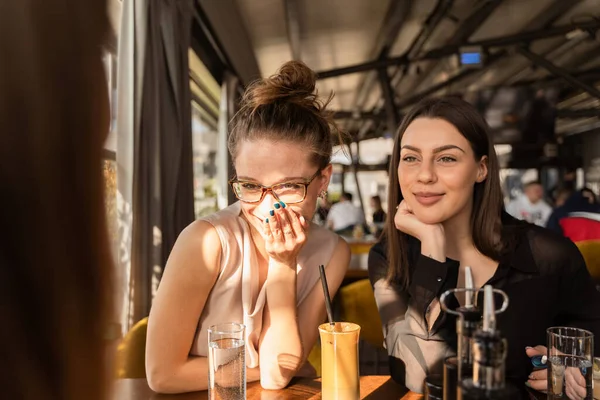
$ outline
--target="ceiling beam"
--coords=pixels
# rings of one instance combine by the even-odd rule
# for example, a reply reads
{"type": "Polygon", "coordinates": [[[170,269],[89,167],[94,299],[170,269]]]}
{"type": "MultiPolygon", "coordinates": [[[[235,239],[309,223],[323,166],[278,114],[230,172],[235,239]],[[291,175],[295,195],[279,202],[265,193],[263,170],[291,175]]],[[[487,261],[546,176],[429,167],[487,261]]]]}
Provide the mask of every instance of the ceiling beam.
{"type": "Polygon", "coordinates": [[[335,69],[317,72],[318,79],[325,79],[353,73],[363,72],[396,65],[410,64],[412,62],[441,58],[456,54],[461,46],[480,46],[486,50],[497,48],[510,46],[563,35],[577,29],[588,30],[596,30],[600,28],[600,20],[594,20],[579,23],[559,26],[551,28],[522,32],[516,34],[498,37],[479,41],[470,42],[466,42],[460,45],[448,45],[433,49],[422,55],[410,61],[406,55],[378,60],[368,62],[335,69]]]}
{"type": "Polygon", "coordinates": [[[378,70],[378,75],[380,83],[382,96],[383,96],[384,106],[388,129],[394,129],[400,122],[399,118],[398,109],[395,103],[395,93],[391,85],[390,78],[388,74],[387,69],[383,68],[378,70]]]}
{"type": "Polygon", "coordinates": [[[300,6],[298,0],[284,0],[285,15],[288,40],[291,48],[292,59],[300,61],[301,59],[301,27],[300,6]]]}
{"type": "MultiPolygon", "coordinates": [[[[458,51],[462,44],[469,41],[468,40],[490,16],[504,0],[486,0],[478,3],[479,6],[472,11],[460,24],[453,34],[446,42],[446,46],[456,46],[458,51]]],[[[433,75],[440,63],[429,63],[422,66],[421,73],[410,82],[410,91],[414,91],[421,87],[424,82],[429,82],[435,79],[433,75]]]]}
{"type": "Polygon", "coordinates": [[[571,0],[569,1],[556,1],[552,2],[549,6],[536,16],[528,25],[530,29],[539,29],[550,28],[553,23],[578,4],[583,2],[583,0],[571,0]]]}
{"type": "Polygon", "coordinates": [[[493,67],[496,62],[506,55],[506,51],[502,50],[488,57],[488,59],[484,67],[476,69],[465,69],[461,72],[445,81],[439,83],[409,97],[402,99],[398,106],[401,108],[408,107],[422,99],[431,95],[446,87],[456,83],[474,74],[481,73],[490,68],[493,67]]]}
{"type": "MultiPolygon", "coordinates": [[[[421,30],[408,49],[405,54],[409,61],[418,56],[423,47],[437,27],[446,16],[451,9],[454,3],[454,0],[438,0],[433,10],[426,20],[421,30]]],[[[399,87],[408,66],[407,64],[400,65],[392,80],[392,86],[399,87]]]]}
{"type": "Polygon", "coordinates": [[[600,90],[576,78],[566,70],[554,64],[542,56],[532,52],[524,47],[517,48],[517,52],[527,58],[534,64],[539,66],[545,69],[551,73],[562,78],[573,86],[582,90],[599,99],[600,99],[600,90]]]}
{"type": "Polygon", "coordinates": [[[586,108],[582,109],[557,109],[557,117],[561,118],[574,119],[581,118],[600,117],[600,109],[596,108],[586,108]]]}
{"type": "MultiPolygon", "coordinates": [[[[391,2],[385,15],[384,21],[373,45],[372,57],[376,59],[384,59],[388,57],[393,46],[412,9],[413,0],[397,0],[391,2]]],[[[364,104],[377,81],[378,75],[372,73],[361,76],[359,83],[357,84],[352,108],[359,109],[363,108],[364,104]]]]}
{"type": "MultiPolygon", "coordinates": [[[[438,0],[433,10],[428,16],[422,28],[404,54],[408,61],[412,59],[420,53],[423,47],[437,27],[450,11],[454,3],[454,0],[438,0]]],[[[394,104],[398,95],[394,88],[398,87],[406,72],[408,64],[403,64],[398,67],[391,78],[388,78],[380,72],[380,84],[383,92],[392,90],[391,91],[394,104]]],[[[389,131],[394,131],[400,120],[397,107],[394,107],[392,118],[388,118],[387,124],[390,126],[389,131]]],[[[372,127],[372,120],[367,120],[361,127],[359,137],[363,134],[366,134],[372,127]]],[[[359,99],[365,99],[367,93],[361,92],[359,99]]],[[[374,108],[376,110],[381,110],[382,106],[378,103],[374,108]]],[[[383,105],[386,109],[390,107],[385,103],[383,105]]],[[[378,71],[388,71],[383,68],[378,71]]],[[[358,102],[357,107],[363,104],[358,102]]]]}
{"type": "Polygon", "coordinates": [[[476,10],[464,20],[448,42],[448,44],[458,46],[468,41],[468,40],[490,16],[504,0],[487,0],[476,10]]]}
{"type": "MultiPolygon", "coordinates": [[[[528,24],[529,29],[534,30],[551,28],[556,21],[571,9],[583,1],[584,0],[575,0],[571,1],[554,1],[541,12],[532,19],[528,24]]],[[[530,64],[528,66],[512,73],[500,82],[496,83],[500,85],[510,84],[519,80],[531,73],[532,70],[530,64]]],[[[580,40],[570,40],[557,47],[553,47],[542,55],[550,57],[555,54],[567,51],[578,44],[580,40]]]]}
{"type": "Polygon", "coordinates": [[[207,26],[212,34],[212,41],[216,43],[226,59],[229,71],[234,71],[243,83],[247,84],[261,76],[260,71],[250,36],[247,30],[237,3],[235,0],[221,0],[217,1],[209,0],[197,0],[196,4],[199,10],[198,14],[204,23],[202,27],[207,26]]]}
{"type": "MultiPolygon", "coordinates": [[[[388,56],[409,13],[413,2],[401,1],[397,0],[392,2],[392,6],[386,17],[383,33],[383,44],[378,59],[384,59],[388,56]]],[[[399,123],[398,116],[398,112],[395,103],[395,95],[391,83],[387,68],[381,68],[377,70],[377,75],[381,89],[384,103],[384,107],[386,111],[387,123],[392,129],[399,123]]]]}
{"type": "MultiPolygon", "coordinates": [[[[337,110],[332,111],[334,119],[348,119],[365,120],[384,121],[386,117],[383,111],[378,112],[374,111],[358,111],[337,110]]],[[[513,87],[530,86],[539,87],[555,85],[559,81],[563,79],[552,75],[538,80],[528,80],[516,82],[510,85],[497,85],[485,87],[482,89],[498,89],[502,87],[513,87]]],[[[572,72],[571,75],[583,82],[590,83],[596,81],[600,81],[600,68],[593,68],[588,70],[572,72]]],[[[453,84],[460,80],[469,76],[468,71],[474,73],[483,70],[466,70],[463,76],[458,76],[451,82],[446,81],[441,83],[434,88],[427,89],[427,91],[432,90],[441,90],[449,84],[453,84]]],[[[578,113],[591,114],[591,111],[585,111],[564,109],[557,112],[559,117],[567,118],[571,115],[575,115],[578,113]]],[[[373,132],[369,132],[360,140],[376,137],[373,132]]],[[[425,93],[422,92],[417,98],[421,98],[425,93]]],[[[596,110],[594,116],[600,112],[600,110],[596,110]]]]}

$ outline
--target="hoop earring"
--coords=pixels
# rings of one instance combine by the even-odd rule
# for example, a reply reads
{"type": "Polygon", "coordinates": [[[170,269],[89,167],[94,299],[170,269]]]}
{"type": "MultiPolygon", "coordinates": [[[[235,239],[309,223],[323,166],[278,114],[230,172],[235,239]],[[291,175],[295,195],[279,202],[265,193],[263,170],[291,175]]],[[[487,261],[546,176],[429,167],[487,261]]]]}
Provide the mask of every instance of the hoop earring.
{"type": "Polygon", "coordinates": [[[325,199],[327,197],[328,193],[326,190],[322,190],[319,194],[318,197],[322,199],[325,199]]]}

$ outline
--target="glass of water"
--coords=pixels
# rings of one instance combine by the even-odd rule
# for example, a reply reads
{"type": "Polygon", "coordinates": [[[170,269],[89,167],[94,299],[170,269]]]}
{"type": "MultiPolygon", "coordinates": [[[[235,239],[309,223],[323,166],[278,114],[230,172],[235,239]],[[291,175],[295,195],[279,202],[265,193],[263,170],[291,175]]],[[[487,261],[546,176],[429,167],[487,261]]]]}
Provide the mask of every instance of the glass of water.
{"type": "Polygon", "coordinates": [[[586,330],[567,327],[552,327],[547,330],[548,366],[548,385],[547,389],[548,399],[580,399],[593,400],[593,334],[586,330]]]}
{"type": "Polygon", "coordinates": [[[225,323],[211,326],[208,330],[209,354],[208,353],[209,365],[209,380],[208,399],[213,400],[246,399],[246,373],[245,350],[245,325],[237,323],[225,323]]]}

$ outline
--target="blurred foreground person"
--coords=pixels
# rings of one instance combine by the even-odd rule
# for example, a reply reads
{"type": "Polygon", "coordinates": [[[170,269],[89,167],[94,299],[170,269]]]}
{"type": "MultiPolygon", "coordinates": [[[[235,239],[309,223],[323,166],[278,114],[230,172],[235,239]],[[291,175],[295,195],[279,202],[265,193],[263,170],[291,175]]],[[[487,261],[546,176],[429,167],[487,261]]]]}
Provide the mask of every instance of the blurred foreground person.
{"type": "Polygon", "coordinates": [[[109,124],[107,88],[102,63],[102,46],[108,26],[105,1],[18,0],[0,2],[0,164],[0,225],[3,231],[0,246],[0,319],[1,323],[0,382],[2,398],[19,399],[93,400],[105,397],[103,333],[105,329],[110,262],[105,221],[101,159],[102,150],[109,124]]]}

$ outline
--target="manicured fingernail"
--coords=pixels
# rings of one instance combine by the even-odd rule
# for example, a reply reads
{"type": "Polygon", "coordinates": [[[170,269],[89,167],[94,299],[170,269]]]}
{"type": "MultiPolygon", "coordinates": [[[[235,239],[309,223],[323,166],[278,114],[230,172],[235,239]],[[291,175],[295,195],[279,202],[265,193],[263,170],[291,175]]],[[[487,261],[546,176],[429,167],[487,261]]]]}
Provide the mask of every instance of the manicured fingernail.
{"type": "Polygon", "coordinates": [[[281,207],[279,203],[275,203],[274,205],[275,209],[279,209],[281,207]]]}
{"type": "Polygon", "coordinates": [[[525,381],[525,386],[530,387],[531,387],[531,384],[527,381],[526,383],[525,381]]]}
{"type": "Polygon", "coordinates": [[[531,346],[527,346],[526,349],[527,350],[532,349],[532,347],[531,346]]]}
{"type": "Polygon", "coordinates": [[[274,216],[274,210],[270,210],[269,212],[271,216],[274,216]]]}
{"type": "Polygon", "coordinates": [[[265,223],[269,223],[269,219],[267,217],[265,220],[265,223]]]}
{"type": "Polygon", "coordinates": [[[286,208],[286,204],[282,201],[280,201],[281,206],[282,208],[286,208]]]}
{"type": "Polygon", "coordinates": [[[302,216],[300,216],[300,220],[303,224],[305,222],[305,218],[302,216]]]}
{"type": "Polygon", "coordinates": [[[536,355],[538,356],[531,357],[531,362],[534,367],[545,367],[547,362],[547,356],[545,355],[536,355]]]}

